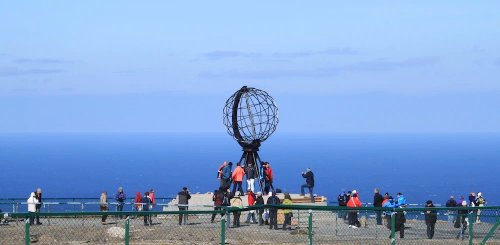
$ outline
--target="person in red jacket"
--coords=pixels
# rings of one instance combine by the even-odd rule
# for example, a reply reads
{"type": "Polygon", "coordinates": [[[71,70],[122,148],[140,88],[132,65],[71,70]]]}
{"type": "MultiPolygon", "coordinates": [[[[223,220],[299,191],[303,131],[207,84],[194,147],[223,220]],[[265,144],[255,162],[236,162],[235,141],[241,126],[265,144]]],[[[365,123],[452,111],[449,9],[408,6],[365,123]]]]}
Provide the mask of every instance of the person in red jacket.
{"type": "MultiPolygon", "coordinates": [[[[354,211],[349,211],[348,216],[348,220],[349,228],[358,228],[359,226],[359,222],[357,216],[358,210],[352,210],[354,211]]],[[[354,208],[361,207],[362,205],[361,201],[359,199],[358,194],[355,189],[352,192],[352,196],[347,203],[347,207],[350,208],[354,208]]]]}
{"type": "Polygon", "coordinates": [[[263,165],[264,171],[263,169],[264,175],[265,186],[264,189],[264,195],[268,195],[270,190],[272,190],[274,193],[275,190],[273,186],[273,177],[274,179],[272,168],[271,168],[269,163],[268,162],[264,162],[263,165]]]}
{"type": "Polygon", "coordinates": [[[240,163],[237,163],[237,165],[235,169],[232,174],[233,186],[232,195],[234,196],[236,192],[237,188],[240,194],[239,195],[239,196],[243,195],[242,183],[245,172],[240,163]]]}
{"type": "MultiPolygon", "coordinates": [[[[256,200],[256,196],[255,195],[251,190],[252,189],[248,189],[247,191],[248,201],[248,206],[250,207],[254,205],[255,205],[256,200]]],[[[246,222],[244,223],[250,223],[250,219],[252,219],[252,224],[256,224],[257,222],[255,215],[255,210],[249,210],[249,212],[247,216],[246,222]]]]}

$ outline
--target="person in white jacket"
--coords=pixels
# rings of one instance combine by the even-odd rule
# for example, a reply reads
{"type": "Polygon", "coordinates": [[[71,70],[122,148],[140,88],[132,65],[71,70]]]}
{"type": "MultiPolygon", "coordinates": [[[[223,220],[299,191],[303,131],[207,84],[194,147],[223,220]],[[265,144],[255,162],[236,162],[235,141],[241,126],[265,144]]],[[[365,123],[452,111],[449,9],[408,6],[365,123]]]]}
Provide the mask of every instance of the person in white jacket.
{"type": "MultiPolygon", "coordinates": [[[[39,202],[34,192],[31,192],[30,196],[27,201],[28,211],[30,213],[35,213],[36,211],[36,204],[40,203],[39,202]]],[[[30,216],[29,221],[31,226],[32,225],[34,224],[34,216],[30,216]]]]}

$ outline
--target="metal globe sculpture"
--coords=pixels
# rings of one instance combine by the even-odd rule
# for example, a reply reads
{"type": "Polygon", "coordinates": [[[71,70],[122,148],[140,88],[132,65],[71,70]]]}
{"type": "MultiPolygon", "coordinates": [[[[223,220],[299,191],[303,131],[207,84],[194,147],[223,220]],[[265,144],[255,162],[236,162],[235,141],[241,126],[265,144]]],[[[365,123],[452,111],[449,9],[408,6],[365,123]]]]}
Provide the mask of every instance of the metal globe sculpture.
{"type": "Polygon", "coordinates": [[[259,144],[264,141],[275,131],[279,121],[278,116],[278,109],[272,97],[268,95],[265,91],[244,86],[233,94],[226,102],[224,109],[224,125],[226,126],[228,133],[244,147],[255,146],[258,148],[259,144]]]}
{"type": "Polygon", "coordinates": [[[257,179],[262,192],[264,186],[262,175],[262,162],[259,156],[258,152],[262,142],[269,138],[276,129],[279,121],[278,116],[278,109],[272,97],[268,95],[265,91],[245,86],[233,94],[226,102],[223,112],[224,117],[223,122],[227,129],[228,134],[232,136],[243,148],[243,153],[240,162],[242,166],[254,167],[257,174],[257,179]]]}

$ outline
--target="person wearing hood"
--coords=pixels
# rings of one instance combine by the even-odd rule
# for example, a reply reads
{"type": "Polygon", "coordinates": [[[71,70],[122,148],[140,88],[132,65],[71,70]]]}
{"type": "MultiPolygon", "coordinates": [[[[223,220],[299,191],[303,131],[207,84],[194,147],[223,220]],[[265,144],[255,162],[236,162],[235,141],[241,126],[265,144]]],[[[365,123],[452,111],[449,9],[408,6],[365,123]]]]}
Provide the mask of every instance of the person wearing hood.
{"type": "Polygon", "coordinates": [[[400,207],[402,208],[406,207],[407,203],[406,204],[406,199],[402,193],[400,192],[398,193],[397,194],[396,207],[400,207]]]}
{"type": "Polygon", "coordinates": [[[302,177],[306,179],[306,183],[301,186],[301,196],[303,196],[305,195],[304,188],[308,188],[310,195],[311,204],[315,202],[313,193],[314,185],[314,174],[311,170],[310,168],[307,168],[305,172],[302,172],[302,177]]]}
{"type": "MultiPolygon", "coordinates": [[[[126,200],[126,196],[124,192],[122,187],[120,187],[119,186],[118,191],[115,195],[115,201],[117,201],[117,211],[119,212],[123,211],[123,208],[126,200]]],[[[121,215],[119,215],[120,220],[122,218],[124,217],[121,215]]]]}
{"type": "MultiPolygon", "coordinates": [[[[27,203],[28,211],[29,213],[33,213],[34,214],[36,211],[36,205],[40,203],[36,197],[36,196],[35,192],[31,192],[29,198],[27,199],[27,203]]],[[[34,225],[35,216],[33,215],[30,215],[29,220],[30,225],[34,225]]]]}
{"type": "Polygon", "coordinates": [[[142,201],[141,193],[140,192],[136,192],[136,196],[134,201],[135,203],[135,210],[138,211],[142,211],[143,208],[142,201]]]}
{"type": "MultiPolygon", "coordinates": [[[[390,211],[385,211],[386,228],[387,227],[390,231],[391,229],[391,216],[395,214],[395,232],[399,231],[400,233],[400,238],[404,238],[404,227],[405,219],[403,211],[399,210],[394,210],[394,212],[390,211]]],[[[384,204],[383,208],[388,208],[395,209],[397,205],[392,196],[389,196],[388,201],[384,204]]],[[[391,233],[389,237],[390,239],[392,234],[391,233]]]]}
{"type": "MultiPolygon", "coordinates": [[[[436,210],[429,210],[425,211],[425,221],[427,228],[427,235],[428,239],[432,239],[434,235],[435,225],[437,221],[437,214],[436,210]]],[[[435,207],[432,202],[431,200],[428,200],[425,207],[428,208],[433,208],[435,207]]]]}

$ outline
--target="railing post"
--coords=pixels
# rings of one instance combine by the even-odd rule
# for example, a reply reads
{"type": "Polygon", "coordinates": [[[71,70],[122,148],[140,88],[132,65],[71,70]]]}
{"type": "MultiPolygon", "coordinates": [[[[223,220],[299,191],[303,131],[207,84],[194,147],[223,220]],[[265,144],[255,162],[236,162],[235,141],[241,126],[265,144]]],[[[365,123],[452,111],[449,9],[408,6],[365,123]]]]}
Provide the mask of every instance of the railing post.
{"type": "Polygon", "coordinates": [[[30,217],[28,215],[27,218],[25,220],[25,244],[28,245],[30,244],[30,220],[29,222],[30,217]]]}
{"type": "Polygon", "coordinates": [[[395,222],[396,224],[395,220],[396,216],[395,212],[391,211],[391,221],[390,219],[391,225],[391,245],[395,245],[396,244],[395,239],[395,222]]]}
{"type": "Polygon", "coordinates": [[[312,245],[313,244],[312,231],[312,210],[309,210],[308,228],[308,235],[309,245],[312,245]]]}
{"type": "Polygon", "coordinates": [[[129,245],[130,236],[129,235],[129,230],[130,226],[129,221],[129,217],[127,217],[125,221],[125,245],[129,245]]]}
{"type": "Polygon", "coordinates": [[[227,215],[225,215],[224,218],[221,218],[221,245],[225,245],[226,240],[225,237],[226,233],[225,235],[226,229],[226,221],[227,215]]]}
{"type": "Polygon", "coordinates": [[[474,211],[468,213],[469,229],[469,245],[472,245],[473,243],[473,223],[475,220],[475,215],[473,215],[474,213],[474,211]]]}

